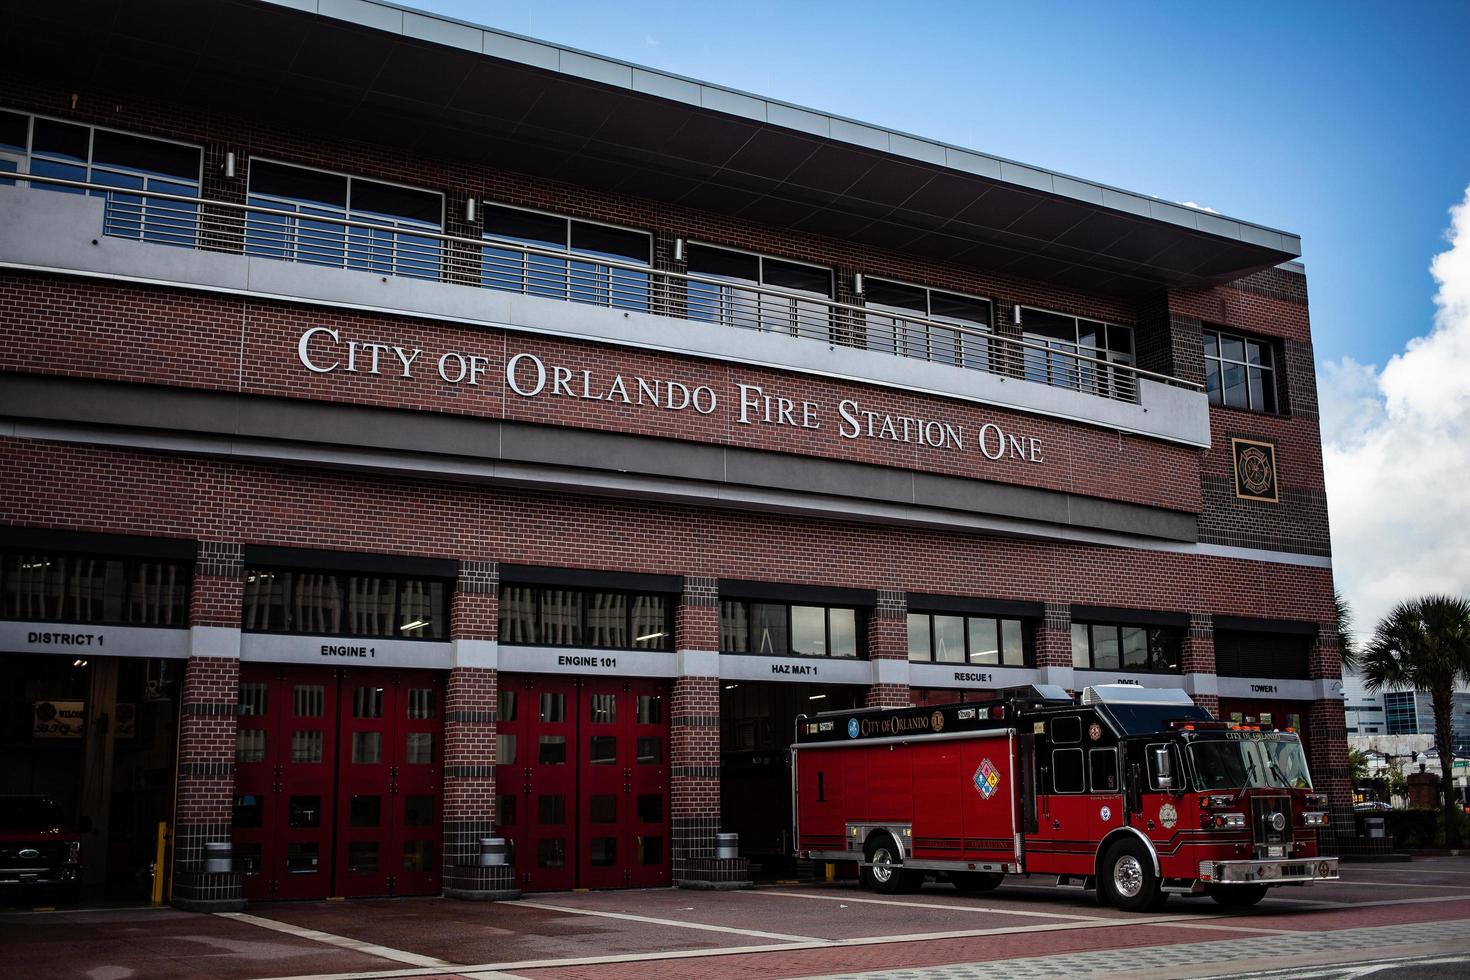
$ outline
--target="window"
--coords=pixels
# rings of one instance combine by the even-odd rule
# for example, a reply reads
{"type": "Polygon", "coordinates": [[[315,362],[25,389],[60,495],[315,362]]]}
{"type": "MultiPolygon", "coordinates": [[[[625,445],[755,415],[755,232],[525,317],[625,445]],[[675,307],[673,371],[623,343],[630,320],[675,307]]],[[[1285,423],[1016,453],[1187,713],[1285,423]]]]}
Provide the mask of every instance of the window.
{"type": "Polygon", "coordinates": [[[1141,672],[1179,672],[1181,660],[1181,637],[1179,631],[1171,628],[1138,625],[1098,624],[1074,622],[1072,628],[1073,667],[1077,669],[1141,672]]]}
{"type": "Polygon", "coordinates": [[[1086,790],[1083,755],[1083,750],[1079,748],[1054,749],[1052,755],[1053,782],[1054,792],[1064,794],[1084,793],[1086,790]]]}
{"type": "Polygon", "coordinates": [[[1417,717],[1415,692],[1385,692],[1383,696],[1386,713],[1386,732],[1391,735],[1402,734],[1416,734],[1420,732],[1417,717]]]}
{"type": "Polygon", "coordinates": [[[1106,749],[1092,749],[1089,753],[1089,774],[1091,791],[1095,793],[1117,792],[1119,787],[1116,749],[1108,748],[1106,749]]]}
{"type": "Polygon", "coordinates": [[[842,658],[858,658],[865,645],[859,637],[860,615],[854,608],[734,600],[721,602],[721,652],[780,656],[804,656],[842,658]]]}
{"type": "Polygon", "coordinates": [[[167,627],[188,626],[188,598],[193,569],[188,563],[44,552],[0,551],[0,617],[13,620],[66,622],[167,627]]]}
{"type": "Polygon", "coordinates": [[[990,370],[988,339],[913,321],[913,317],[955,323],[975,330],[990,331],[992,319],[991,304],[988,300],[883,280],[868,278],[864,293],[868,348],[983,370],[990,370]]]}
{"type": "Polygon", "coordinates": [[[1131,366],[1134,362],[1133,331],[1130,327],[1038,309],[1020,308],[1024,341],[1044,346],[1047,350],[1025,348],[1023,358],[1023,376],[1028,380],[1114,397],[1132,399],[1136,392],[1136,385],[1131,373],[1115,371],[1099,361],[1131,366]],[[1094,359],[1085,361],[1073,355],[1094,359]]]}
{"type": "Polygon", "coordinates": [[[1028,661],[1026,631],[1021,620],[956,614],[924,613],[910,612],[908,616],[908,657],[913,662],[1025,666],[1028,661]]]}
{"type": "Polygon", "coordinates": [[[1273,345],[1267,341],[1207,330],[1203,334],[1206,390],[1210,404],[1261,412],[1277,412],[1277,397],[1273,345]]]}
{"type": "MultiPolygon", "coordinates": [[[[21,173],[108,185],[119,190],[89,192],[106,198],[104,234],[163,244],[193,246],[197,238],[197,205],[130,194],[124,191],[146,191],[198,198],[200,190],[202,151],[198,146],[0,110],[0,172],[21,173]]],[[[35,182],[33,188],[72,193],[88,193],[80,189],[35,182]]],[[[0,184],[14,184],[12,180],[0,179],[0,184]]]]}
{"type": "Polygon", "coordinates": [[[486,240],[506,242],[576,256],[565,258],[487,246],[481,250],[481,283],[487,288],[640,311],[649,310],[650,273],[605,264],[597,259],[644,266],[651,266],[652,237],[649,233],[489,203],[483,209],[483,236],[486,240]]]}
{"type": "Polygon", "coordinates": [[[774,331],[826,341],[830,335],[829,309],[825,302],[833,297],[832,271],[822,267],[713,246],[691,243],[688,248],[688,274],[720,282],[688,281],[688,317],[692,320],[774,331]],[[739,288],[743,285],[779,290],[781,295],[739,288]]]}
{"type": "Polygon", "coordinates": [[[447,635],[449,582],[381,575],[258,568],[246,569],[242,624],[245,631],[407,639],[442,639],[447,635]]]}
{"type": "Polygon", "coordinates": [[[668,595],[589,589],[511,585],[500,587],[499,617],[499,642],[506,644],[625,649],[672,650],[674,597],[668,595]]]}
{"type": "Polygon", "coordinates": [[[1304,634],[1274,633],[1216,628],[1215,634],[1216,672],[1219,676],[1234,677],[1266,677],[1286,679],[1307,679],[1309,675],[1309,662],[1312,636],[1304,634]]]}
{"type": "Polygon", "coordinates": [[[413,231],[438,232],[443,228],[443,197],[438,193],[255,158],[250,161],[248,204],[289,214],[264,214],[252,211],[246,217],[245,254],[418,278],[439,279],[441,241],[413,231]],[[370,223],[375,227],[345,226],[340,220],[370,223]]]}

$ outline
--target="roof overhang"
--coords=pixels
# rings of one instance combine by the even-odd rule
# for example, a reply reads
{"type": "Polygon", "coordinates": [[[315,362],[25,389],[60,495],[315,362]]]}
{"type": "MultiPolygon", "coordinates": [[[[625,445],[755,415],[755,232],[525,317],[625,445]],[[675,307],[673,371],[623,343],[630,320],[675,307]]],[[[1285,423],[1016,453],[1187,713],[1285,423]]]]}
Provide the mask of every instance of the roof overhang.
{"type": "Polygon", "coordinates": [[[11,10],[2,50],[14,71],[72,87],[78,94],[127,92],[229,112],[330,138],[373,141],[637,197],[1085,291],[1134,296],[1162,289],[1216,285],[1298,257],[1301,243],[1294,235],[986,155],[558,46],[370,0],[55,0],[11,10]]]}

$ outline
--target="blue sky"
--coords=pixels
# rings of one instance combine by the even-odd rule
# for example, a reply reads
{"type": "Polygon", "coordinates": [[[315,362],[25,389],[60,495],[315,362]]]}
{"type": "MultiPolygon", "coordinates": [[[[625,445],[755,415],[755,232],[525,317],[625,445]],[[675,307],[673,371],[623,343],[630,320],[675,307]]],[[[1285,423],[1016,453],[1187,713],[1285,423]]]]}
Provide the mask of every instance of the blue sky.
{"type": "Polygon", "coordinates": [[[1432,592],[1470,592],[1470,317],[1470,1],[1413,0],[1403,3],[1005,3],[747,2],[736,4],[568,0],[556,3],[417,0],[440,13],[909,132],[1297,233],[1302,236],[1311,300],[1336,583],[1355,609],[1360,640],[1397,601],[1432,592]]]}
{"type": "Polygon", "coordinates": [[[1298,233],[1304,241],[1318,359],[1381,364],[1409,338],[1427,332],[1433,314],[1429,258],[1443,248],[1448,209],[1470,183],[1470,3],[1239,3],[1210,6],[1187,3],[709,3],[565,0],[557,3],[417,0],[425,9],[851,117],[1180,202],[1196,202],[1228,215],[1298,233]]]}

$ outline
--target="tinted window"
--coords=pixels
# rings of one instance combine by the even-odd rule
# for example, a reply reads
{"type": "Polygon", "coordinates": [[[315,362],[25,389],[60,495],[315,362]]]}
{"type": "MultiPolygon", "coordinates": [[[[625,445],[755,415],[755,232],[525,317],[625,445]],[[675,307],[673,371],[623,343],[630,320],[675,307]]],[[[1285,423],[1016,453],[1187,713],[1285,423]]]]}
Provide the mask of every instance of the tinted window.
{"type": "Polygon", "coordinates": [[[442,200],[438,194],[358,179],[353,181],[351,206],[354,213],[367,213],[428,223],[437,227],[442,219],[442,200]]]}
{"type": "Polygon", "coordinates": [[[39,118],[34,122],[33,152],[85,162],[88,157],[88,128],[39,118]]]}
{"type": "Polygon", "coordinates": [[[503,238],[562,249],[566,247],[567,224],[566,219],[517,209],[491,205],[484,207],[484,232],[487,236],[503,238]]]}
{"type": "Polygon", "coordinates": [[[1093,749],[1089,754],[1090,776],[1090,785],[1093,792],[1113,792],[1118,790],[1116,749],[1093,749]]]}
{"type": "Polygon", "coordinates": [[[0,147],[23,151],[27,144],[27,116],[0,111],[0,147]]]}
{"type": "Polygon", "coordinates": [[[764,284],[827,296],[831,293],[831,275],[829,270],[772,259],[764,259],[764,284]]]}
{"type": "Polygon", "coordinates": [[[295,200],[314,202],[341,208],[346,208],[347,181],[345,177],[307,169],[277,164],[253,159],[250,166],[250,188],[252,194],[264,194],[295,200]]]}
{"type": "Polygon", "coordinates": [[[64,826],[67,822],[60,808],[54,801],[43,797],[0,797],[0,831],[23,831],[64,826]]]}
{"type": "Polygon", "coordinates": [[[1079,748],[1053,750],[1053,782],[1055,793],[1080,793],[1085,791],[1083,763],[1083,751],[1079,748]]]}
{"type": "Polygon", "coordinates": [[[645,233],[578,222],[571,222],[571,248],[575,251],[643,263],[650,261],[650,237],[645,233]]]}
{"type": "Polygon", "coordinates": [[[900,284],[870,279],[865,288],[865,298],[868,306],[882,306],[912,311],[919,315],[924,315],[927,311],[925,290],[900,284]]]}
{"type": "Polygon", "coordinates": [[[1075,716],[1053,718],[1050,723],[1050,734],[1052,741],[1061,744],[1073,744],[1081,741],[1081,720],[1075,716]]]}
{"type": "Polygon", "coordinates": [[[97,166],[114,167],[194,181],[199,180],[200,152],[197,148],[97,129],[94,137],[93,162],[97,166]]]}
{"type": "Polygon", "coordinates": [[[759,282],[760,261],[757,256],[721,249],[692,244],[688,248],[688,269],[690,273],[716,277],[738,279],[753,283],[759,282]]]}

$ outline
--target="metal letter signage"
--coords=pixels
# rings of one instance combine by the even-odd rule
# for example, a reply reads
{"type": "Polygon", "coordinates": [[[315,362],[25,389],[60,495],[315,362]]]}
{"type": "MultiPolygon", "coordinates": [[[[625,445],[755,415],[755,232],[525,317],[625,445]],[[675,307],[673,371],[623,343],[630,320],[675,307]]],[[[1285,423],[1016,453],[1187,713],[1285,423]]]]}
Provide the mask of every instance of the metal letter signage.
{"type": "MultiPolygon", "coordinates": [[[[508,354],[502,373],[506,392],[525,399],[563,398],[711,417],[725,405],[731,424],[833,432],[842,440],[870,440],[908,444],[941,452],[976,453],[993,462],[1044,464],[1041,439],[1005,429],[991,420],[967,431],[963,422],[873,410],[854,399],[841,399],[835,407],[835,427],[824,424],[833,420],[822,403],[769,391],[757,384],[737,383],[724,392],[708,383],[609,372],[606,368],[559,364],[525,351],[508,354]]],[[[423,349],[352,338],[338,329],[317,325],[302,332],[296,344],[296,358],[307,371],[319,375],[365,375],[413,380],[417,368],[448,385],[491,391],[498,362],[487,355],[463,351],[427,352],[423,349]]]]}

